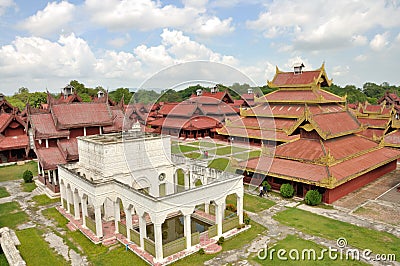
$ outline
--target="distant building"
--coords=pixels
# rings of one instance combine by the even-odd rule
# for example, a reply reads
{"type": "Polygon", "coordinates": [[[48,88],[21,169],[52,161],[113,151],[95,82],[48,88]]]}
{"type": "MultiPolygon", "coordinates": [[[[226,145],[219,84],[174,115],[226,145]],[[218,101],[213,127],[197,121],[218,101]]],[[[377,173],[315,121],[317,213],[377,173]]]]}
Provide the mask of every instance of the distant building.
{"type": "Polygon", "coordinates": [[[41,183],[47,187],[49,193],[59,193],[59,186],[57,165],[78,160],[78,154],[77,137],[114,132],[120,132],[122,129],[124,117],[123,105],[110,106],[108,102],[97,101],[88,103],[82,101],[78,95],[73,91],[73,87],[70,85],[64,88],[60,98],[56,99],[48,93],[47,104],[45,109],[36,109],[28,106],[27,110],[28,114],[29,133],[33,143],[33,147],[38,159],[38,178],[41,183]]]}

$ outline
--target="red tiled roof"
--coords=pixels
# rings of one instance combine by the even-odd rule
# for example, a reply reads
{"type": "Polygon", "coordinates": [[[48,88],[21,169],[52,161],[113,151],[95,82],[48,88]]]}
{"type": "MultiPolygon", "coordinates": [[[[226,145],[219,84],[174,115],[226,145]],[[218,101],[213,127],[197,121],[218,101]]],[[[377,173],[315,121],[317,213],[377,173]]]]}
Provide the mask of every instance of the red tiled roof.
{"type": "Polygon", "coordinates": [[[227,104],[223,103],[216,105],[204,105],[200,106],[201,112],[202,110],[205,115],[210,114],[216,114],[221,115],[225,114],[226,115],[233,114],[237,114],[238,110],[227,104]]]}
{"type": "Polygon", "coordinates": [[[390,119],[379,119],[367,118],[363,118],[359,117],[358,119],[361,123],[363,125],[386,128],[387,124],[389,123],[390,119]]]}
{"type": "Polygon", "coordinates": [[[316,102],[323,101],[323,99],[327,101],[336,102],[343,102],[342,98],[333,94],[327,92],[323,90],[284,90],[280,89],[282,90],[277,90],[265,95],[264,95],[263,99],[271,103],[278,102],[305,102],[303,103],[310,102],[316,102]]]}
{"type": "Polygon", "coordinates": [[[280,131],[268,130],[251,129],[247,128],[229,127],[224,127],[220,129],[218,129],[218,133],[222,135],[236,136],[237,137],[252,138],[270,140],[287,142],[299,138],[299,135],[293,135],[289,136],[285,133],[280,131]]]}
{"type": "Polygon", "coordinates": [[[59,140],[57,144],[65,160],[68,161],[78,160],[79,159],[78,152],[78,145],[77,140],[76,138],[73,138],[69,139],[63,139],[59,140]]]}
{"type": "Polygon", "coordinates": [[[347,132],[352,133],[360,129],[360,125],[356,119],[352,117],[350,113],[346,111],[342,112],[324,113],[313,115],[311,120],[311,124],[316,124],[313,126],[318,128],[325,134],[327,138],[341,134],[343,134],[347,132]]]}
{"type": "Polygon", "coordinates": [[[31,114],[30,116],[30,120],[35,133],[35,139],[47,139],[54,138],[65,137],[69,136],[69,131],[67,130],[57,130],[54,124],[53,118],[51,114],[49,113],[38,113],[36,114],[31,114]]]}
{"type": "Polygon", "coordinates": [[[52,114],[54,115],[56,122],[56,128],[60,129],[64,129],[77,127],[92,126],[106,126],[112,124],[112,117],[110,109],[106,103],[73,103],[69,104],[61,104],[52,106],[52,114]]]}
{"type": "Polygon", "coordinates": [[[3,131],[9,122],[12,118],[13,115],[11,114],[5,113],[1,113],[0,116],[0,129],[1,129],[0,131],[3,131]]]}
{"type": "Polygon", "coordinates": [[[168,115],[171,111],[172,110],[180,103],[165,103],[165,104],[161,106],[160,111],[159,109],[158,113],[164,115],[168,115]]]}
{"type": "Polygon", "coordinates": [[[124,123],[124,120],[125,116],[122,110],[118,109],[113,109],[112,112],[113,120],[113,124],[109,126],[104,126],[103,129],[104,133],[117,132],[121,131],[124,123]]]}
{"type": "Polygon", "coordinates": [[[380,137],[384,135],[385,130],[383,129],[368,128],[364,130],[356,134],[358,134],[364,136],[368,138],[372,139],[375,134],[376,137],[380,137]]]}
{"type": "Polygon", "coordinates": [[[59,149],[58,147],[50,147],[48,148],[40,148],[36,149],[36,153],[40,162],[44,169],[45,170],[47,170],[56,169],[58,164],[65,164],[66,162],[63,155],[59,149]]]}
{"type": "Polygon", "coordinates": [[[169,116],[178,116],[189,117],[193,115],[198,107],[198,105],[196,104],[190,104],[186,102],[183,102],[173,107],[168,113],[169,116]]]}
{"type": "Polygon", "coordinates": [[[287,85],[296,85],[309,84],[315,82],[315,81],[319,76],[321,72],[320,70],[315,70],[317,71],[305,71],[300,74],[296,74],[293,72],[285,72],[277,73],[272,82],[275,85],[279,87],[287,85]]]}
{"type": "Polygon", "coordinates": [[[20,135],[16,136],[11,136],[3,137],[5,136],[0,137],[0,149],[1,151],[6,150],[19,149],[23,148],[27,148],[29,145],[29,139],[27,135],[20,135]]]}
{"type": "Polygon", "coordinates": [[[347,160],[335,165],[330,167],[331,175],[337,179],[337,180],[341,180],[347,177],[359,174],[387,161],[392,161],[397,160],[400,156],[400,151],[398,150],[387,148],[380,148],[382,149],[375,150],[354,158],[347,160]]]}
{"type": "Polygon", "coordinates": [[[308,139],[302,138],[292,142],[287,143],[277,146],[275,152],[275,156],[280,157],[289,158],[293,158],[307,160],[315,160],[325,155],[321,144],[320,140],[312,139],[308,139]]]}
{"type": "Polygon", "coordinates": [[[400,144],[400,131],[398,130],[396,130],[384,136],[384,142],[385,144],[389,144],[395,146],[399,146],[400,144]]]}
{"type": "Polygon", "coordinates": [[[330,139],[326,141],[323,141],[326,151],[330,151],[330,154],[336,159],[341,159],[354,154],[372,149],[378,145],[372,141],[359,136],[353,135],[348,135],[342,137],[330,139]]]}
{"type": "Polygon", "coordinates": [[[201,96],[194,96],[192,97],[188,100],[186,101],[193,102],[197,102],[201,104],[217,104],[224,100],[225,97],[227,97],[227,102],[229,102],[233,103],[233,101],[230,95],[225,91],[217,92],[213,93],[205,91],[203,91],[201,96]]]}
{"type": "Polygon", "coordinates": [[[251,127],[257,129],[270,129],[268,130],[277,129],[287,129],[294,125],[297,121],[294,119],[276,118],[254,117],[245,117],[232,121],[229,125],[229,127],[251,127]]]}
{"type": "Polygon", "coordinates": [[[188,129],[203,129],[214,128],[218,126],[219,122],[215,119],[210,117],[204,116],[198,116],[187,118],[181,118],[170,116],[162,118],[161,118],[151,122],[149,122],[149,125],[156,126],[160,126],[164,128],[169,128],[188,129]]]}
{"type": "Polygon", "coordinates": [[[380,105],[368,105],[364,107],[363,110],[368,112],[381,113],[382,106],[380,105]]]}

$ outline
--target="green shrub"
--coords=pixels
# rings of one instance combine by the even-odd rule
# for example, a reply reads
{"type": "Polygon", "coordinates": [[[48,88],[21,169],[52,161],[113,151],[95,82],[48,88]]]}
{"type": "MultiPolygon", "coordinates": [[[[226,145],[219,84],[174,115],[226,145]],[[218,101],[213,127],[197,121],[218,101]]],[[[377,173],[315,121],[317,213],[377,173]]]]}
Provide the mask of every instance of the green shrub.
{"type": "Polygon", "coordinates": [[[23,174],[23,178],[25,183],[32,183],[33,181],[33,175],[31,171],[29,170],[25,170],[23,174]]]}
{"type": "Polygon", "coordinates": [[[237,229],[241,229],[245,227],[245,224],[239,224],[237,227],[237,229]]]}
{"type": "Polygon", "coordinates": [[[280,188],[280,192],[282,196],[282,197],[286,198],[290,198],[293,197],[294,193],[294,189],[292,185],[288,183],[284,184],[282,184],[280,188]]]}
{"type": "Polygon", "coordinates": [[[218,239],[217,243],[218,245],[222,245],[223,244],[225,240],[223,236],[222,236],[218,239]]]}
{"type": "Polygon", "coordinates": [[[245,212],[243,212],[243,220],[245,224],[245,225],[249,225],[251,220],[247,213],[245,212]]]}
{"type": "Polygon", "coordinates": [[[262,184],[262,186],[267,188],[267,191],[271,191],[271,185],[267,182],[269,181],[263,181],[262,184]]]}
{"type": "Polygon", "coordinates": [[[322,200],[322,196],[319,192],[318,190],[309,190],[306,194],[305,199],[305,203],[308,205],[314,206],[320,204],[322,200]]]}
{"type": "Polygon", "coordinates": [[[201,256],[202,255],[206,253],[205,252],[203,248],[200,248],[198,252],[201,256]]]}

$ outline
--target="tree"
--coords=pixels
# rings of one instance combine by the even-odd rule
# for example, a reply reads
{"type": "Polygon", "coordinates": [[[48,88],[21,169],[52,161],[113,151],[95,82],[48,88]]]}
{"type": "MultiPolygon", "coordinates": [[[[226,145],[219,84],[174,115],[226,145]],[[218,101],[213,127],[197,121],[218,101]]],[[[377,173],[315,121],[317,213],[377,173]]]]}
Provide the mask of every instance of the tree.
{"type": "Polygon", "coordinates": [[[290,198],[294,196],[294,189],[292,185],[288,183],[284,183],[286,184],[282,184],[280,188],[280,192],[282,196],[282,197],[286,198],[290,198]]]}
{"type": "Polygon", "coordinates": [[[109,92],[109,96],[113,101],[118,102],[121,100],[122,96],[124,97],[124,103],[127,104],[128,104],[133,94],[134,93],[130,92],[128,88],[121,88],[123,87],[119,88],[114,91],[109,92]]]}
{"type": "Polygon", "coordinates": [[[23,176],[24,182],[27,183],[32,183],[33,179],[33,175],[31,171],[30,170],[26,170],[25,172],[24,170],[23,176]]]}
{"type": "Polygon", "coordinates": [[[314,206],[320,204],[322,199],[322,195],[320,194],[318,190],[310,190],[306,193],[305,200],[306,204],[312,206],[314,206]]]}

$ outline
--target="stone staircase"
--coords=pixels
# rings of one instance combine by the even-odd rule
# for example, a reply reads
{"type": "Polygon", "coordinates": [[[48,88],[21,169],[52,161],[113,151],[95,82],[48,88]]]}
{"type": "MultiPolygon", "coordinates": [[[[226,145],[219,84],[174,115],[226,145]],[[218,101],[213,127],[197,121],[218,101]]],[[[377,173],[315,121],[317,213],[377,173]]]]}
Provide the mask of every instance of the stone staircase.
{"type": "Polygon", "coordinates": [[[211,239],[208,237],[208,233],[207,231],[201,234],[200,235],[200,244],[203,248],[205,252],[205,254],[214,254],[219,252],[222,250],[222,246],[221,246],[216,243],[217,242],[215,239],[211,239]]]}

